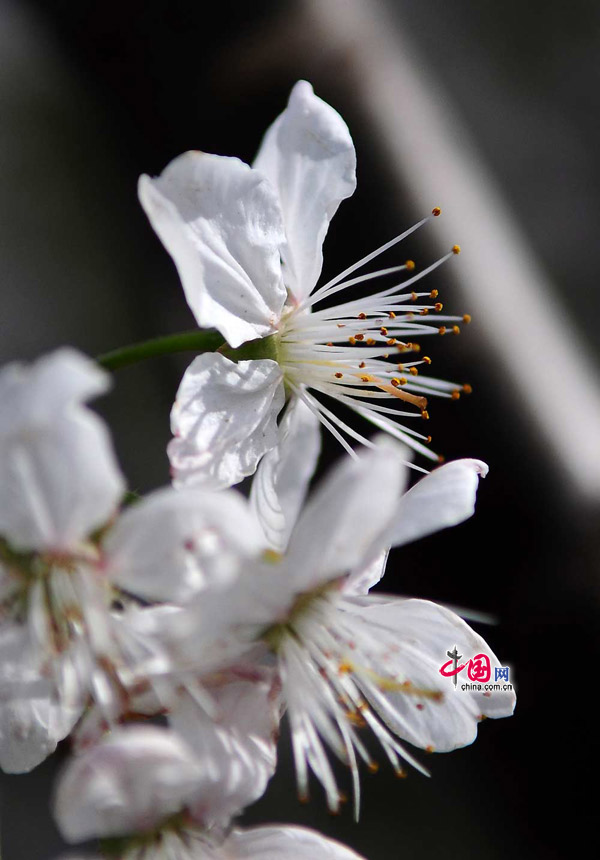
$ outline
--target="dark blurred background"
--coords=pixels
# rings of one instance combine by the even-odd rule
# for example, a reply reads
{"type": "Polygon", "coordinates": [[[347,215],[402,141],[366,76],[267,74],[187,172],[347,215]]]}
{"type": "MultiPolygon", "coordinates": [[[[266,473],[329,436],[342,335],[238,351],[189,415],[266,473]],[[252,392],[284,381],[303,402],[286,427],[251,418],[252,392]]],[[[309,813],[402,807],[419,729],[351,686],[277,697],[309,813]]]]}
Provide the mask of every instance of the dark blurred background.
{"type": "MultiPolygon", "coordinates": [[[[473,521],[393,554],[384,588],[492,613],[499,624],[479,629],[511,670],[519,689],[513,719],[483,723],[474,746],[445,756],[419,754],[433,773],[429,781],[415,772],[400,783],[385,771],[366,777],[361,823],[353,825],[350,810],[331,820],[317,789],[309,806],[300,806],[295,797],[288,743],[281,744],[282,766],[265,797],[247,813],[247,820],[303,822],[338,837],[372,860],[403,857],[549,858],[571,856],[576,838],[590,834],[598,813],[588,784],[597,755],[594,669],[598,654],[600,447],[596,273],[600,267],[597,99],[599,79],[600,7],[585,0],[491,4],[462,0],[323,0],[316,2],[162,1],[0,0],[0,357],[29,359],[66,342],[94,355],[126,343],[194,327],[173,266],[136,202],[137,175],[159,173],[171,158],[190,147],[252,160],[266,127],[283,108],[292,84],[302,76],[346,118],[358,149],[358,191],[336,214],[325,248],[325,275],[332,275],[409,225],[435,204],[444,207],[445,228],[434,222],[398,252],[425,264],[436,258],[440,239],[449,228],[465,253],[429,279],[451,312],[478,311],[460,337],[425,342],[439,376],[473,384],[474,394],[458,403],[434,402],[430,411],[434,446],[449,459],[475,455],[491,464],[473,521]],[[509,262],[528,247],[541,263],[533,278],[497,280],[500,264],[461,210],[468,198],[471,212],[488,199],[499,200],[478,223],[509,262]],[[383,76],[393,89],[396,51],[401,74],[396,99],[378,104],[378,62],[390,62],[383,76]],[[446,171],[466,157],[471,171],[463,193],[442,181],[446,171]],[[419,137],[422,113],[441,117],[444,134],[419,137]],[[406,99],[407,136],[394,132],[394,109],[402,116],[406,99]],[[431,177],[442,176],[424,210],[414,205],[430,188],[431,177]],[[483,261],[475,278],[468,250],[483,261]],[[409,111],[407,97],[423,86],[409,111]]],[[[143,492],[167,482],[168,412],[188,356],[174,356],[119,372],[114,391],[97,406],[110,423],[130,486],[143,492]]],[[[2,776],[2,860],[51,860],[62,847],[45,804],[60,754],[29,776],[2,776]]],[[[322,466],[339,455],[334,441],[325,440],[322,466]]]]}

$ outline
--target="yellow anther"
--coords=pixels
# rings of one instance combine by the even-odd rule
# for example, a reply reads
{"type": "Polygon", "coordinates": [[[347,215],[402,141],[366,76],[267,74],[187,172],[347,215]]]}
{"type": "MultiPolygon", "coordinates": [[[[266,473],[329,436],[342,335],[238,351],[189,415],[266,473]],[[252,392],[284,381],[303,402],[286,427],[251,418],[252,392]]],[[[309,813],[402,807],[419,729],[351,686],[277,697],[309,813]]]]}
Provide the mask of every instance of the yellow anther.
{"type": "Polygon", "coordinates": [[[435,217],[438,217],[441,213],[441,208],[439,207],[434,207],[432,211],[432,215],[435,217]]]}
{"type": "Polygon", "coordinates": [[[407,260],[405,263],[405,267],[407,271],[413,271],[415,268],[415,264],[413,260],[407,260]]]}
{"type": "Polygon", "coordinates": [[[356,339],[352,336],[348,338],[349,342],[351,345],[355,345],[356,343],[356,339]]]}
{"type": "Polygon", "coordinates": [[[418,371],[417,367],[413,367],[415,366],[409,368],[409,373],[414,376],[416,376],[418,375],[418,371]]]}
{"type": "Polygon", "coordinates": [[[338,328],[344,328],[345,326],[345,324],[339,323],[337,325],[338,328]]]}
{"type": "Polygon", "coordinates": [[[381,334],[385,336],[388,334],[388,331],[386,327],[384,326],[383,325],[380,329],[381,334]]]}
{"type": "Polygon", "coordinates": [[[472,319],[470,315],[469,314],[465,314],[464,316],[463,314],[463,323],[468,324],[470,323],[472,319]]]}
{"type": "Polygon", "coordinates": [[[440,326],[442,327],[439,327],[438,331],[440,335],[445,335],[446,333],[446,327],[444,326],[440,326]]]}
{"type": "Polygon", "coordinates": [[[421,346],[417,343],[411,343],[410,345],[413,351],[417,353],[419,353],[421,350],[421,346]]]}
{"type": "Polygon", "coordinates": [[[276,563],[280,562],[283,557],[281,553],[273,549],[269,548],[263,551],[262,557],[265,562],[270,563],[276,563]]]}
{"type": "Polygon", "coordinates": [[[462,387],[463,392],[466,394],[471,394],[473,389],[471,385],[469,384],[464,384],[462,387]]]}
{"type": "Polygon", "coordinates": [[[366,366],[366,363],[363,361],[359,363],[358,367],[362,369],[363,368],[366,366]]]}
{"type": "Polygon", "coordinates": [[[359,728],[365,728],[367,724],[364,718],[359,714],[350,711],[346,713],[346,719],[355,726],[359,728]]]}
{"type": "Polygon", "coordinates": [[[400,377],[399,379],[399,383],[401,386],[406,385],[408,381],[406,377],[400,377]]]}
{"type": "Polygon", "coordinates": [[[365,342],[367,346],[372,346],[376,345],[376,340],[372,339],[373,338],[368,338],[365,342]]]}
{"type": "Polygon", "coordinates": [[[452,246],[451,250],[453,254],[458,255],[461,251],[461,249],[459,245],[456,244],[452,246]]]}
{"type": "Polygon", "coordinates": [[[396,345],[396,340],[395,338],[391,338],[387,340],[386,343],[388,346],[392,346],[396,345]]]}
{"type": "Polygon", "coordinates": [[[429,314],[429,310],[428,308],[424,308],[420,311],[420,315],[424,316],[429,314]]]}
{"type": "Polygon", "coordinates": [[[390,311],[389,313],[388,311],[388,316],[390,319],[394,319],[396,318],[396,314],[392,311],[390,311]]]}
{"type": "Polygon", "coordinates": [[[401,385],[401,380],[398,378],[392,378],[391,381],[391,385],[395,387],[397,387],[401,385]]]}
{"type": "Polygon", "coordinates": [[[360,377],[361,381],[367,383],[371,381],[371,379],[369,376],[365,375],[360,377]]]}
{"type": "Polygon", "coordinates": [[[364,340],[364,334],[360,333],[355,334],[355,338],[357,341],[361,341],[364,340]]]}
{"type": "Polygon", "coordinates": [[[412,290],[411,295],[411,299],[413,302],[417,300],[418,296],[416,292],[412,290]]]}
{"type": "Polygon", "coordinates": [[[373,761],[368,761],[367,766],[368,770],[372,773],[377,773],[379,769],[379,765],[377,762],[373,761]]]}
{"type": "Polygon", "coordinates": [[[453,324],[452,329],[453,334],[457,335],[460,334],[460,329],[458,325],[454,325],[453,324]]]}
{"type": "Polygon", "coordinates": [[[424,356],[422,360],[424,360],[422,361],[428,365],[431,365],[432,361],[430,357],[428,356],[424,356]]]}
{"type": "Polygon", "coordinates": [[[326,345],[326,346],[331,347],[333,347],[333,343],[332,342],[328,342],[326,345]]]}
{"type": "Polygon", "coordinates": [[[339,379],[343,378],[343,374],[340,372],[336,372],[335,375],[335,377],[339,379]]]}
{"type": "Polygon", "coordinates": [[[426,443],[429,444],[430,444],[432,440],[432,436],[430,435],[428,435],[426,439],[426,443]]]}
{"type": "Polygon", "coordinates": [[[421,415],[421,416],[424,420],[428,420],[430,416],[427,410],[422,410],[421,415]]]}
{"type": "Polygon", "coordinates": [[[338,670],[340,674],[345,674],[353,672],[353,667],[351,663],[347,661],[344,661],[339,665],[338,670]]]}
{"type": "Polygon", "coordinates": [[[439,293],[440,292],[436,289],[433,289],[430,293],[430,298],[434,299],[438,297],[439,293]]]}
{"type": "Polygon", "coordinates": [[[454,400],[456,400],[460,399],[460,392],[458,389],[454,389],[451,394],[451,398],[454,400]]]}
{"type": "Polygon", "coordinates": [[[443,303],[439,302],[437,302],[434,306],[436,312],[440,312],[443,308],[443,303]]]}

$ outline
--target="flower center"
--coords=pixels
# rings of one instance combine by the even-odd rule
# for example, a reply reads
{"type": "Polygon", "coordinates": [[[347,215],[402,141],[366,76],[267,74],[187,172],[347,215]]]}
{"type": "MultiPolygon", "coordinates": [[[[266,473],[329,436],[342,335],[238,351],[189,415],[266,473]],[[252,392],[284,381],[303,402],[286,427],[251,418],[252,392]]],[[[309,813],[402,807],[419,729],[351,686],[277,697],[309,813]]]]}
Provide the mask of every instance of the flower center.
{"type": "Polygon", "coordinates": [[[314,394],[324,395],[336,400],[430,459],[439,459],[427,446],[432,438],[396,422],[399,417],[428,419],[427,398],[433,395],[457,400],[462,392],[469,393],[470,387],[420,375],[420,369],[431,364],[429,356],[420,357],[420,345],[413,339],[426,335],[460,332],[459,322],[468,323],[471,317],[441,315],[444,306],[438,300],[438,291],[418,292],[414,289],[417,282],[460,251],[458,246],[421,272],[414,274],[415,264],[410,260],[401,265],[349,278],[355,270],[437,215],[440,211],[436,208],[429,217],[349,268],[301,302],[287,309],[281,318],[277,358],[283,371],[286,388],[298,396],[352,455],[346,436],[367,445],[372,444],[327,408],[314,394]],[[400,273],[409,273],[409,278],[361,298],[352,298],[313,312],[312,307],[330,299],[333,295],[368,281],[400,273]],[[400,404],[409,407],[410,411],[398,408],[400,404]],[[435,325],[429,320],[436,314],[435,325]]]}

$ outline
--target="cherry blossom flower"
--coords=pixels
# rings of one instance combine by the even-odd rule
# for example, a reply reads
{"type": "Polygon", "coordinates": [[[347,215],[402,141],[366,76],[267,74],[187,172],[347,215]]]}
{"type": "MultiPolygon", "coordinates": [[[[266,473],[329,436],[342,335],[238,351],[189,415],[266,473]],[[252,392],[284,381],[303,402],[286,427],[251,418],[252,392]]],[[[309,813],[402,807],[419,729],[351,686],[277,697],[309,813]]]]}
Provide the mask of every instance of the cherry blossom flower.
{"type": "MultiPolygon", "coordinates": [[[[203,626],[205,618],[228,616],[231,634],[250,647],[260,642],[276,659],[291,731],[300,796],[308,796],[308,770],[312,770],[324,787],[330,809],[338,810],[340,798],[327,750],[331,750],[352,770],[357,811],[359,800],[359,759],[372,769],[377,768],[358,731],[368,727],[397,772],[403,774],[402,759],[424,770],[400,741],[431,751],[449,751],[473,742],[480,719],[511,715],[516,700],[512,692],[453,691],[438,670],[455,644],[462,655],[486,654],[493,669],[501,665],[485,641],[451,610],[426,601],[368,592],[382,577],[388,546],[400,546],[472,516],[479,477],[487,474],[487,466],[478,460],[458,460],[436,469],[405,494],[405,453],[391,440],[384,440],[356,460],[345,459],[301,512],[283,554],[272,552],[246,571],[231,592],[206,591],[190,609],[188,628],[203,626]]],[[[293,483],[293,471],[281,480],[293,483]]]]}
{"type": "Polygon", "coordinates": [[[90,571],[98,552],[88,537],[111,518],[125,489],[103,422],[84,405],[85,401],[106,391],[109,377],[92,362],[73,350],[61,349],[31,365],[11,364],[0,372],[0,399],[3,404],[0,426],[0,632],[5,659],[0,694],[0,762],[7,770],[27,770],[39,763],[70,730],[84,706],[83,677],[86,689],[95,682],[89,659],[91,638],[97,647],[107,633],[97,608],[102,605],[101,588],[90,571]],[[15,678],[9,691],[6,687],[7,673],[15,678]],[[84,625],[91,633],[86,639],[79,635],[84,625]]]}
{"type": "MultiPolygon", "coordinates": [[[[118,729],[100,744],[69,763],[57,786],[54,811],[58,825],[65,839],[73,843],[96,837],[102,838],[108,850],[125,860],[264,860],[271,857],[303,860],[359,860],[358,855],[336,842],[304,828],[277,825],[247,829],[229,828],[231,814],[229,804],[223,805],[223,787],[237,781],[252,762],[243,757],[220,758],[216,761],[200,757],[176,734],[166,729],[148,726],[118,729]]],[[[256,795],[253,785],[250,797],[240,793],[238,811],[256,795]]]]}
{"type": "Polygon", "coordinates": [[[158,608],[143,607],[146,602],[182,603],[209,585],[214,588],[230,585],[248,559],[254,558],[265,547],[264,535],[239,494],[162,489],[117,516],[124,485],[103,421],[84,405],[87,399],[106,390],[109,377],[92,362],[73,350],[62,349],[29,366],[10,365],[0,373],[0,398],[6,406],[0,419],[0,745],[0,765],[8,771],[27,771],[41,762],[72,729],[92,701],[95,706],[81,733],[88,742],[126,712],[141,690],[154,694],[157,711],[174,698],[171,659],[157,627],[158,608]]]}
{"type": "Polygon", "coordinates": [[[231,486],[254,472],[261,458],[281,441],[277,419],[287,399],[290,410],[297,399],[305,405],[315,421],[325,425],[352,456],[348,438],[371,444],[322,400],[335,400],[432,460],[437,457],[426,447],[430,437],[397,423],[396,418],[427,416],[427,396],[459,397],[461,386],[417,374],[431,360],[417,357],[416,337],[457,329],[463,317],[441,316],[436,291],[415,292],[422,278],[459,250],[458,246],[437,262],[415,275],[413,261],[358,276],[355,272],[439,213],[440,209],[315,290],[322,268],[322,246],[330,221],[342,200],[354,193],[356,156],[348,128],[337,112],[314,94],[311,85],[301,80],[293,89],[287,108],[267,131],[253,168],[234,158],[189,151],[172,161],[159,178],[140,177],[139,197],[152,225],[176,263],[188,302],[200,326],[217,328],[228,343],[218,353],[199,355],[183,376],[171,417],[173,435],[169,455],[176,485],[231,486]],[[332,306],[330,299],[343,291],[384,276],[409,275],[404,280],[360,298],[343,298],[332,306]],[[427,317],[436,314],[435,325],[427,317]]]}

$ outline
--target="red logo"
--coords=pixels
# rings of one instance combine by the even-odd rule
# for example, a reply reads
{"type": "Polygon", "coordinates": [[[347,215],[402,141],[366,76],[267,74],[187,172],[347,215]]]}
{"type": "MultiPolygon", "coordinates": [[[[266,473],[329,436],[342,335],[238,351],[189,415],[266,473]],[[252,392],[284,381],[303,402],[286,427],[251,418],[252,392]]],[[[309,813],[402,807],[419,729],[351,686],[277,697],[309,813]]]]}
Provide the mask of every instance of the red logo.
{"type": "Polygon", "coordinates": [[[446,677],[454,677],[456,682],[456,676],[466,667],[469,680],[473,682],[486,683],[490,681],[491,675],[491,666],[490,659],[486,654],[482,653],[476,655],[467,662],[462,664],[458,665],[459,656],[455,653],[452,654],[448,653],[451,659],[444,664],[439,670],[440,674],[446,677]]]}

